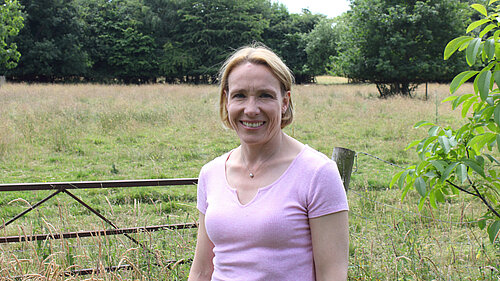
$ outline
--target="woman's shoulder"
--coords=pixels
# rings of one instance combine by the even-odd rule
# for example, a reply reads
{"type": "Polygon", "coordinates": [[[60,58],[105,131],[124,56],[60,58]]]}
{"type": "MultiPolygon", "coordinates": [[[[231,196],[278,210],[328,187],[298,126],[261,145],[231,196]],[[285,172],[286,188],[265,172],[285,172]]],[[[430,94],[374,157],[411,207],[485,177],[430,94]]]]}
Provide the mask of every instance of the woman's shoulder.
{"type": "Polygon", "coordinates": [[[304,148],[302,153],[300,155],[301,162],[306,165],[311,167],[315,167],[318,168],[326,165],[336,163],[324,154],[306,144],[304,148]]]}
{"type": "Polygon", "coordinates": [[[220,169],[220,167],[224,167],[224,164],[228,157],[232,151],[233,150],[230,151],[225,153],[213,159],[204,165],[203,166],[201,169],[201,173],[207,173],[212,172],[218,169],[220,169]]]}

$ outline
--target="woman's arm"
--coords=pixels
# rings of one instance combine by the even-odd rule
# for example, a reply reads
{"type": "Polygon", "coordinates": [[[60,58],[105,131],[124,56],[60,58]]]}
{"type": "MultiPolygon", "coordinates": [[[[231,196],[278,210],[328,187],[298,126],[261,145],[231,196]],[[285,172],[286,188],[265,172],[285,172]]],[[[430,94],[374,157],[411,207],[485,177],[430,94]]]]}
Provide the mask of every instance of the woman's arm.
{"type": "Polygon", "coordinates": [[[214,269],[213,266],[213,259],[214,255],[213,251],[214,245],[209,238],[206,231],[205,224],[205,215],[200,212],[197,240],[195,254],[192,266],[190,270],[188,281],[199,281],[210,280],[214,269]]]}
{"type": "Polygon", "coordinates": [[[348,258],[349,247],[348,220],[348,211],[342,211],[315,218],[309,220],[310,224],[313,250],[316,274],[316,281],[347,280],[348,258]]]}

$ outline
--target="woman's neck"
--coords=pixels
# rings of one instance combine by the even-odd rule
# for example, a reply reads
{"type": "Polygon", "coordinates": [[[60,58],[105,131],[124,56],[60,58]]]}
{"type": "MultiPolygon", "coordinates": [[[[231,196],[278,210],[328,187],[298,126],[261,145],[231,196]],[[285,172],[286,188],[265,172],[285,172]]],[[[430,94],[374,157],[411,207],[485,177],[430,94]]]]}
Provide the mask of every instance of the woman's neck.
{"type": "Polygon", "coordinates": [[[284,132],[280,132],[268,142],[263,144],[255,145],[250,145],[243,143],[241,144],[240,149],[241,156],[246,164],[247,165],[252,166],[263,161],[267,161],[278,156],[279,156],[280,152],[285,150],[284,148],[288,141],[288,136],[284,132]]]}

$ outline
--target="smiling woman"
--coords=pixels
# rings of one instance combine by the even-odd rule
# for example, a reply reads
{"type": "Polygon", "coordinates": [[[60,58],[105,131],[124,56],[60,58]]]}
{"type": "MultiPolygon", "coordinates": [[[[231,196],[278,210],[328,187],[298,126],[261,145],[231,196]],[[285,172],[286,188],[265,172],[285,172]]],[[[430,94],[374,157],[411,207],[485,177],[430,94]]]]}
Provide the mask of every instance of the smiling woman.
{"type": "Polygon", "coordinates": [[[286,111],[290,103],[290,91],[281,94],[280,83],[274,76],[267,66],[255,64],[248,62],[234,68],[228,78],[228,90],[224,90],[227,97],[227,104],[228,120],[231,126],[237,133],[241,141],[248,145],[254,145],[268,142],[272,138],[277,136],[281,131],[281,113],[286,111]]]}
{"type": "Polygon", "coordinates": [[[291,98],[292,75],[288,68],[276,54],[261,45],[241,48],[228,59],[221,70],[220,87],[220,109],[222,121],[238,135],[241,145],[205,165],[200,173],[197,206],[200,212],[200,220],[197,245],[189,280],[301,280],[305,281],[322,280],[345,280],[347,276],[348,244],[348,209],[346,195],[335,163],[322,154],[285,134],[282,129],[293,121],[293,110],[291,98]]]}

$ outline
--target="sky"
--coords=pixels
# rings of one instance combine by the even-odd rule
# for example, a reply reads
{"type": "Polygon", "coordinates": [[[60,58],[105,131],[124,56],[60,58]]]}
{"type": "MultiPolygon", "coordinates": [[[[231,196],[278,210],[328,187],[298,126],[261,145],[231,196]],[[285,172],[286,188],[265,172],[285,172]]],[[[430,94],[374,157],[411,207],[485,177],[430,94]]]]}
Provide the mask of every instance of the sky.
{"type": "Polygon", "coordinates": [[[349,4],[349,0],[275,0],[272,2],[279,2],[287,6],[290,13],[301,13],[302,8],[307,8],[314,14],[323,14],[331,18],[337,16],[350,9],[349,4]]]}

